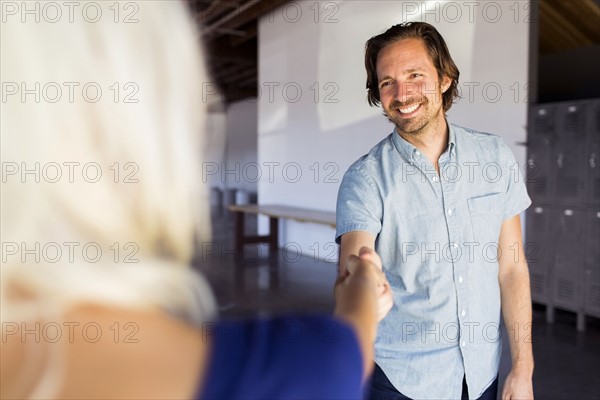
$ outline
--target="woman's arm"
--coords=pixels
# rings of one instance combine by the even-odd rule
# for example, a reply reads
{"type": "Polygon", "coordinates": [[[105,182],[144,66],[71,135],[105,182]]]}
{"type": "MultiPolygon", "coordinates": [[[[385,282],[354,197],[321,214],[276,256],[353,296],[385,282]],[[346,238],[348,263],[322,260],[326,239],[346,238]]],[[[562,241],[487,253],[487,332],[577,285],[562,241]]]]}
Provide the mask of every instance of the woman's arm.
{"type": "Polygon", "coordinates": [[[364,247],[359,250],[359,256],[350,255],[346,261],[345,273],[341,275],[336,282],[335,289],[336,304],[335,315],[349,324],[356,333],[365,365],[364,376],[369,376],[373,367],[373,346],[376,334],[378,319],[382,319],[392,307],[393,303],[391,291],[381,267],[381,261],[378,255],[370,248],[364,247]],[[378,304],[380,309],[378,313],[378,304]]]}

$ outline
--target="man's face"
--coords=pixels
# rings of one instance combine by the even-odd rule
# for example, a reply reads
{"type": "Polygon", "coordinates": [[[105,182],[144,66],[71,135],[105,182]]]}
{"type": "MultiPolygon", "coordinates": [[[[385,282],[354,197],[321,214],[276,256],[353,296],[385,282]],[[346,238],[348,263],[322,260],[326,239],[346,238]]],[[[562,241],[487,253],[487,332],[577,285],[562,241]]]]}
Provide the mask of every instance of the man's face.
{"type": "Polygon", "coordinates": [[[381,103],[385,113],[396,126],[400,133],[418,134],[428,126],[432,125],[444,119],[442,93],[449,87],[451,80],[445,76],[440,85],[438,74],[429,56],[424,43],[421,39],[408,37],[385,47],[379,52],[377,63],[378,84],[381,103]]]}

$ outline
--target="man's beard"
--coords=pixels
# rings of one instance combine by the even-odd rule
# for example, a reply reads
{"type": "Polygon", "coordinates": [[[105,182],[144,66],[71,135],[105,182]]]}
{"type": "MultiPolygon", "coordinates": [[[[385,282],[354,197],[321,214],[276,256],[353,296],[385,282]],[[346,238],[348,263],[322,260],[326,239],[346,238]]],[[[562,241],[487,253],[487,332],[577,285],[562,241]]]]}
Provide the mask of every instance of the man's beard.
{"type": "Polygon", "coordinates": [[[411,99],[410,101],[402,103],[403,102],[394,101],[388,109],[384,109],[384,114],[390,122],[394,124],[400,133],[417,133],[428,124],[430,117],[427,113],[428,109],[427,108],[429,101],[425,96],[420,99],[411,99]],[[420,104],[421,109],[419,115],[413,118],[407,119],[398,115],[399,111],[397,109],[402,107],[402,108],[410,106],[415,104],[420,104]]]}
{"type": "MultiPolygon", "coordinates": [[[[394,101],[388,109],[384,109],[384,116],[386,116],[389,121],[395,125],[398,132],[401,133],[417,135],[424,130],[424,128],[437,119],[442,109],[441,104],[437,111],[428,108],[431,104],[427,97],[421,95],[420,97],[411,99],[405,102],[394,101]],[[405,108],[419,103],[421,108],[418,115],[410,119],[402,118],[399,114],[398,108],[405,108]],[[392,110],[389,114],[387,110],[392,110]]],[[[435,94],[441,96],[441,92],[435,94]]]]}

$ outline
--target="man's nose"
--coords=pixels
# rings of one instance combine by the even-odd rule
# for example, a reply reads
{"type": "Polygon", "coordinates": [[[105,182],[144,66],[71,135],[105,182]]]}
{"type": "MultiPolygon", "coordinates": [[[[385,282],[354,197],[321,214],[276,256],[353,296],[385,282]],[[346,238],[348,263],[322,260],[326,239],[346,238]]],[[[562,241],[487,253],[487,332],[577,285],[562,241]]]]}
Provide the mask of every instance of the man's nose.
{"type": "Polygon", "coordinates": [[[395,91],[394,96],[395,100],[401,103],[404,103],[412,99],[417,92],[418,92],[416,83],[410,82],[404,82],[402,83],[398,83],[395,87],[395,91]]]}

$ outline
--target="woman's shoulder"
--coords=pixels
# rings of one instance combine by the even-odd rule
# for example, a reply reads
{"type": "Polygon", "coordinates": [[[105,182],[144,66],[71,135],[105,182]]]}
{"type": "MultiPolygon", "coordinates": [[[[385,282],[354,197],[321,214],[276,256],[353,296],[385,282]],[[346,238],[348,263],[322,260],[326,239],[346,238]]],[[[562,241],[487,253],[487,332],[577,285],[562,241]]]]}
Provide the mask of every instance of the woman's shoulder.
{"type": "Polygon", "coordinates": [[[289,315],[277,317],[237,321],[219,321],[209,328],[212,345],[212,355],[207,366],[208,370],[201,398],[319,398],[361,398],[363,364],[357,340],[353,330],[343,322],[326,315],[289,315]]]}

